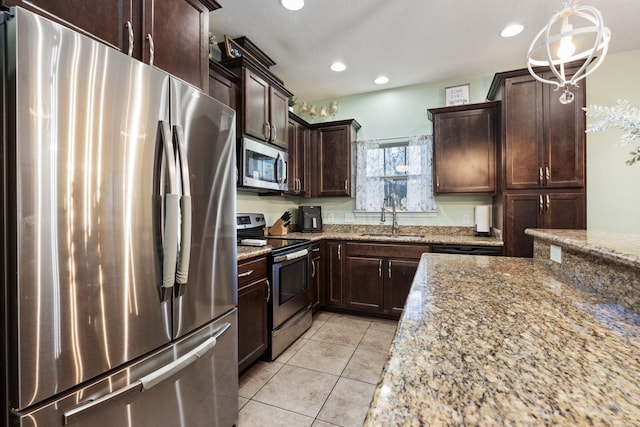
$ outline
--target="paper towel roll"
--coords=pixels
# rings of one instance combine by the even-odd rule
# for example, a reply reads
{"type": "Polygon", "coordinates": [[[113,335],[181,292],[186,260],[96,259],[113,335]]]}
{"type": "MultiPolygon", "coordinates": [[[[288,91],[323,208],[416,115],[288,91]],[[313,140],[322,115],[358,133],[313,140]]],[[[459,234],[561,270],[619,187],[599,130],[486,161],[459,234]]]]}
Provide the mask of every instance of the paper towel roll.
{"type": "Polygon", "coordinates": [[[491,205],[478,205],[474,207],[475,230],[475,235],[490,235],[490,217],[491,205]]]}

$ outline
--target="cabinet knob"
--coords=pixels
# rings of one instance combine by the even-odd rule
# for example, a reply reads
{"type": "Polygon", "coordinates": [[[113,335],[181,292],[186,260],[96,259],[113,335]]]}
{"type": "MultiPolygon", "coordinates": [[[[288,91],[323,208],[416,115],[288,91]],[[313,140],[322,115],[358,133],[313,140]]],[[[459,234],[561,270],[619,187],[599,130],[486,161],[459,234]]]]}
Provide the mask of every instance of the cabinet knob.
{"type": "Polygon", "coordinates": [[[276,137],[276,127],[275,125],[271,125],[269,138],[272,142],[275,141],[276,137]]]}
{"type": "Polygon", "coordinates": [[[264,136],[266,141],[270,141],[271,137],[271,127],[269,123],[270,122],[265,122],[263,126],[263,136],[264,136]]]}
{"type": "Polygon", "coordinates": [[[265,282],[267,290],[267,296],[265,300],[265,301],[267,304],[270,300],[271,295],[270,284],[269,280],[267,279],[265,282]]]}
{"type": "Polygon", "coordinates": [[[539,185],[543,185],[544,182],[543,169],[542,167],[539,167],[539,185]]]}
{"type": "Polygon", "coordinates": [[[391,279],[392,277],[392,262],[390,259],[388,262],[388,278],[391,279]]]}
{"type": "Polygon", "coordinates": [[[546,202],[546,210],[547,212],[550,208],[550,197],[548,193],[545,198],[546,202]]]}
{"type": "Polygon", "coordinates": [[[316,268],[315,261],[313,260],[311,260],[312,268],[312,278],[315,278],[316,276],[316,268]]]}
{"type": "Polygon", "coordinates": [[[542,214],[543,212],[544,207],[543,196],[541,195],[539,195],[539,214],[542,214]]]}
{"type": "Polygon", "coordinates": [[[341,260],[341,244],[338,245],[337,254],[338,260],[341,260]]]}
{"type": "Polygon", "coordinates": [[[134,36],[133,29],[132,25],[130,21],[127,21],[125,25],[126,30],[127,28],[128,34],[128,56],[132,56],[133,52],[134,42],[134,36]]]}
{"type": "Polygon", "coordinates": [[[548,184],[550,180],[550,170],[548,166],[546,166],[545,169],[545,184],[548,184]]]}
{"type": "Polygon", "coordinates": [[[149,42],[149,65],[153,65],[154,57],[154,43],[151,34],[147,34],[147,36],[146,38],[149,42]]]}
{"type": "Polygon", "coordinates": [[[251,275],[254,271],[255,270],[248,270],[248,271],[238,274],[238,277],[247,277],[251,275]]]}
{"type": "Polygon", "coordinates": [[[379,277],[382,278],[382,260],[379,260],[379,277]]]}
{"type": "Polygon", "coordinates": [[[344,183],[344,187],[345,191],[348,191],[348,180],[345,180],[344,183]]]}

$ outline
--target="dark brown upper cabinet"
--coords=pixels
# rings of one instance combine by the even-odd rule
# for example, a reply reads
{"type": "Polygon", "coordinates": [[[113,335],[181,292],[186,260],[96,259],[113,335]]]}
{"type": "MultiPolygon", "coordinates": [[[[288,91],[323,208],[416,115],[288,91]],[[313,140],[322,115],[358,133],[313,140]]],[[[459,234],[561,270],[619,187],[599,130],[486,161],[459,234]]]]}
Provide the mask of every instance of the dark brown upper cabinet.
{"type": "MultiPolygon", "coordinates": [[[[541,83],[527,73],[505,77],[502,97],[503,119],[503,153],[505,189],[562,188],[581,188],[585,186],[586,165],[585,150],[585,115],[582,109],[585,105],[586,82],[582,81],[580,87],[571,89],[576,96],[572,104],[563,104],[559,102],[560,91],[555,91],[551,85],[541,83]]],[[[546,78],[550,78],[550,74],[542,74],[546,78]]]]}
{"type": "Polygon", "coordinates": [[[151,60],[152,49],[154,65],[200,88],[206,92],[208,88],[208,13],[221,6],[212,0],[3,0],[2,5],[7,6],[17,5],[68,27],[119,50],[147,63],[151,60]]]}
{"type": "Polygon", "coordinates": [[[354,119],[337,121],[312,125],[314,130],[312,142],[312,150],[313,156],[311,177],[312,183],[312,197],[331,197],[336,196],[353,197],[355,189],[355,158],[353,147],[360,124],[354,119]]]}
{"type": "Polygon", "coordinates": [[[494,194],[496,189],[496,149],[498,138],[498,132],[499,102],[488,102],[484,103],[471,104],[433,109],[428,109],[429,117],[433,123],[434,147],[434,191],[435,195],[452,194],[494,194]]]}

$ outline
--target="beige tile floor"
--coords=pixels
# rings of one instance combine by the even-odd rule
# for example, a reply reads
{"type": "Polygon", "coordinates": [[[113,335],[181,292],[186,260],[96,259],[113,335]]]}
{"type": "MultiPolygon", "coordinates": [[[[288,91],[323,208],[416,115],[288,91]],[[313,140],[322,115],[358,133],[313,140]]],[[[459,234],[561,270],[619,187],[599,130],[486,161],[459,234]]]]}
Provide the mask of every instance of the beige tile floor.
{"type": "Polygon", "coordinates": [[[273,362],[259,361],[239,377],[239,403],[240,409],[237,427],[283,426],[288,427],[361,426],[363,422],[386,358],[397,324],[393,321],[360,317],[324,312],[314,314],[312,326],[307,332],[273,362]]]}

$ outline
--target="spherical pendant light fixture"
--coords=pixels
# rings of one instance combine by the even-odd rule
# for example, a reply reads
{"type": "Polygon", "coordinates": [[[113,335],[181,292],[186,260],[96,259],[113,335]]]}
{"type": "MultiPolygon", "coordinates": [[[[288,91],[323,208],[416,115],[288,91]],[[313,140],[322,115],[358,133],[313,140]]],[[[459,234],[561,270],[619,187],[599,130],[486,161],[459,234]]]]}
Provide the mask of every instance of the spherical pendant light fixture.
{"type": "Polygon", "coordinates": [[[527,64],[530,74],[541,82],[556,86],[556,90],[565,87],[564,91],[560,98],[561,103],[571,103],[575,97],[566,86],[570,85],[577,86],[578,82],[594,71],[602,62],[606,55],[610,38],[610,30],[604,26],[601,13],[595,8],[590,6],[578,6],[579,0],[566,0],[562,10],[553,15],[546,25],[537,35],[532,42],[527,55],[527,64]],[[565,75],[565,64],[581,62],[579,69],[571,76],[565,75]],[[539,70],[534,71],[534,67],[547,67],[553,74],[552,78],[543,78],[539,70]]]}

